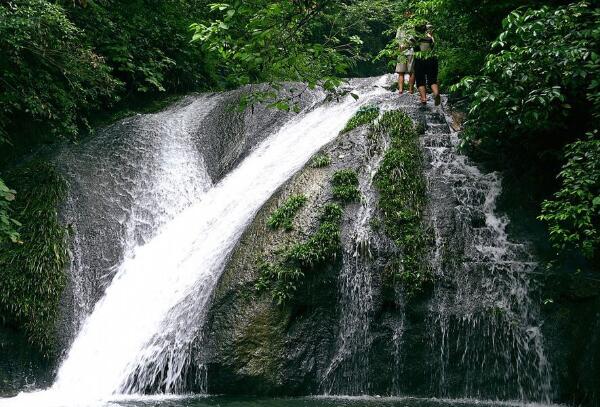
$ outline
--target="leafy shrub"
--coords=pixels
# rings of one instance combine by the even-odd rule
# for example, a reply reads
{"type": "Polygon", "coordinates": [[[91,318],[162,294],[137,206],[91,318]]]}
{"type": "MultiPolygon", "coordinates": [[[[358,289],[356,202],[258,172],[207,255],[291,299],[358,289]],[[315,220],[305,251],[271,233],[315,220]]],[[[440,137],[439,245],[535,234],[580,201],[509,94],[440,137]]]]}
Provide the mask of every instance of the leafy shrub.
{"type": "Polygon", "coordinates": [[[311,162],[311,167],[316,168],[321,168],[329,166],[331,163],[331,158],[328,154],[322,153],[318,153],[320,154],[315,155],[311,162]]]}
{"type": "Polygon", "coordinates": [[[343,209],[339,205],[332,203],[325,205],[320,219],[322,222],[337,223],[341,221],[343,213],[343,209]]]}
{"type": "Polygon", "coordinates": [[[473,95],[466,124],[472,131],[465,132],[465,142],[492,140],[502,146],[528,148],[539,154],[541,149],[554,149],[562,147],[551,144],[557,138],[550,135],[578,127],[590,119],[586,114],[591,111],[585,102],[586,94],[595,114],[600,111],[597,97],[600,73],[600,55],[596,51],[600,46],[600,32],[597,22],[600,17],[600,10],[591,7],[585,2],[578,2],[568,6],[555,8],[545,7],[535,10],[522,9],[512,12],[503,22],[504,30],[493,44],[493,52],[487,58],[481,75],[463,78],[458,88],[473,95]]]}
{"type": "Polygon", "coordinates": [[[305,2],[266,0],[258,0],[251,2],[215,3],[210,5],[211,13],[210,17],[191,26],[193,33],[193,41],[199,44],[213,67],[213,72],[218,73],[221,81],[230,86],[236,86],[259,82],[275,83],[284,80],[301,81],[307,83],[311,88],[320,83],[326,90],[332,90],[341,82],[338,76],[346,73],[351,63],[351,57],[361,42],[358,37],[345,35],[332,27],[336,20],[331,17],[343,7],[339,2],[326,2],[317,6],[312,2],[305,2]]]}
{"type": "Polygon", "coordinates": [[[288,249],[284,257],[286,263],[295,265],[303,269],[309,269],[332,258],[340,250],[339,225],[342,215],[342,210],[337,204],[327,204],[324,209],[320,219],[321,222],[316,232],[305,242],[294,245],[288,249]]]}
{"type": "Polygon", "coordinates": [[[286,201],[286,202],[279,207],[272,213],[267,222],[268,226],[274,229],[282,228],[287,231],[293,230],[292,222],[297,212],[303,207],[307,200],[306,195],[291,195],[286,201]]]}
{"type": "Polygon", "coordinates": [[[375,178],[375,184],[380,194],[379,207],[383,215],[383,224],[386,232],[394,241],[402,253],[394,264],[394,275],[404,286],[408,294],[414,294],[422,291],[432,278],[431,272],[424,261],[428,241],[422,218],[426,205],[426,187],[423,171],[423,159],[416,132],[411,119],[401,111],[385,112],[373,131],[390,137],[391,145],[384,157],[375,178]]]}
{"type": "Polygon", "coordinates": [[[57,208],[66,195],[66,183],[53,167],[45,162],[37,161],[28,164],[9,175],[9,179],[13,179],[20,181],[21,189],[14,202],[14,217],[24,225],[20,229],[22,244],[7,242],[0,243],[0,312],[9,322],[24,330],[30,342],[46,354],[51,355],[54,350],[54,333],[60,298],[66,282],[64,268],[68,258],[68,230],[58,222],[57,208]]]}
{"type": "Polygon", "coordinates": [[[189,26],[194,20],[206,16],[206,1],[183,2],[178,0],[167,0],[149,3],[134,1],[120,2],[116,8],[112,2],[96,1],[86,2],[84,6],[70,0],[60,0],[70,20],[82,29],[88,42],[93,44],[95,50],[105,58],[107,64],[113,68],[113,74],[124,83],[128,92],[145,94],[166,91],[187,90],[206,85],[206,72],[202,63],[203,53],[196,47],[190,46],[189,26]]]}
{"type": "Polygon", "coordinates": [[[342,133],[348,132],[362,125],[368,124],[374,121],[379,115],[379,107],[374,105],[366,105],[361,107],[355,115],[351,118],[342,131],[342,133]]]}
{"type": "Polygon", "coordinates": [[[262,262],[259,266],[259,271],[260,275],[255,284],[255,288],[257,292],[269,291],[273,299],[278,305],[282,305],[292,299],[294,294],[304,277],[304,273],[298,268],[290,268],[278,263],[262,262]]]}
{"type": "Polygon", "coordinates": [[[355,201],[359,199],[360,193],[357,187],[359,183],[357,175],[355,171],[350,169],[337,170],[333,175],[331,182],[333,186],[332,194],[335,199],[343,203],[347,203],[355,201]]]}
{"type": "Polygon", "coordinates": [[[559,174],[559,178],[562,182],[562,188],[555,194],[554,199],[545,201],[542,206],[542,213],[540,219],[547,222],[549,226],[551,242],[556,249],[561,252],[571,249],[579,250],[588,258],[592,259],[599,254],[600,242],[600,139],[597,131],[589,134],[587,139],[578,141],[567,146],[565,153],[566,162],[559,174]]]}

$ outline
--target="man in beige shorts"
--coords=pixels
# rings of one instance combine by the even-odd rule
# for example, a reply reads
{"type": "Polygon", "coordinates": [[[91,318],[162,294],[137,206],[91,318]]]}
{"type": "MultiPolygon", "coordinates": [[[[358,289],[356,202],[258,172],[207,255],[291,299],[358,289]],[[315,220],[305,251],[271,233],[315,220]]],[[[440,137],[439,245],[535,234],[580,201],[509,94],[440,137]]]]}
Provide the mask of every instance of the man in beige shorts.
{"type": "Polygon", "coordinates": [[[395,71],[398,75],[398,89],[400,94],[402,94],[404,90],[404,85],[405,75],[409,74],[409,91],[412,95],[414,92],[415,77],[414,64],[414,50],[411,41],[401,27],[397,29],[396,38],[399,46],[400,56],[399,56],[395,71]]]}

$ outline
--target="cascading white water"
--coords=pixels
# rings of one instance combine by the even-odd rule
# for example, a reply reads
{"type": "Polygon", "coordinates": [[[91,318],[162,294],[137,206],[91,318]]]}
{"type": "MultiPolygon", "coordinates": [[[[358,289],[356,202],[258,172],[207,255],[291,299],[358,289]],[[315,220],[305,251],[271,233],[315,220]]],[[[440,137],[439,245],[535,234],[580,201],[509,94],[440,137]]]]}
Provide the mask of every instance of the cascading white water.
{"type": "Polygon", "coordinates": [[[215,101],[207,98],[201,98],[174,112],[167,111],[147,116],[141,125],[155,132],[157,131],[165,135],[151,144],[149,153],[154,155],[153,166],[146,170],[151,172],[147,182],[137,185],[131,193],[136,195],[129,217],[126,222],[124,244],[126,253],[130,253],[140,244],[147,242],[159,227],[172,219],[176,215],[196,201],[213,185],[208,174],[202,157],[194,146],[193,131],[189,124],[194,120],[198,122],[211,112],[215,101]],[[202,105],[199,110],[196,105],[202,105]]]}
{"type": "MultiPolygon", "coordinates": [[[[433,202],[429,214],[435,242],[431,263],[436,280],[446,282],[436,285],[430,308],[430,328],[431,348],[438,358],[435,362],[434,385],[441,396],[455,395],[451,392],[458,388],[461,395],[469,397],[482,397],[492,394],[500,398],[515,398],[549,403],[552,397],[551,373],[544,346],[537,305],[533,298],[536,281],[530,275],[538,267],[526,244],[510,242],[506,228],[510,219],[497,213],[496,202],[501,192],[501,181],[497,173],[483,173],[464,156],[458,153],[459,135],[451,133],[445,121],[429,125],[421,140],[429,162],[426,172],[429,193],[433,202]],[[447,214],[448,205],[443,203],[453,196],[454,210],[447,214]],[[453,226],[449,239],[448,224],[453,226]],[[460,376],[459,385],[456,378],[457,370],[460,376]]],[[[434,122],[436,118],[432,115],[426,122],[434,122]]]]}
{"type": "Polygon", "coordinates": [[[360,395],[369,394],[368,370],[369,366],[368,353],[363,351],[370,347],[371,338],[369,332],[373,309],[374,289],[372,281],[373,260],[378,254],[377,241],[373,241],[370,222],[376,209],[376,189],[374,183],[376,175],[387,148],[388,140],[376,135],[367,138],[363,151],[365,176],[360,178],[361,205],[352,221],[351,234],[342,238],[344,246],[343,265],[340,275],[340,295],[341,299],[340,330],[338,335],[336,352],[324,376],[321,386],[325,394],[343,394],[360,395]]]}
{"type": "Polygon", "coordinates": [[[102,291],[102,286],[110,282],[119,263],[117,251],[128,257],[137,246],[148,241],[167,222],[198,199],[212,184],[203,159],[196,146],[197,127],[215,107],[216,98],[199,94],[158,113],[133,116],[99,131],[90,141],[67,151],[58,159],[70,181],[72,190],[63,212],[66,222],[73,225],[70,278],[73,292],[72,321],[74,332],[78,330],[92,310],[102,291]]]}
{"type": "MultiPolygon", "coordinates": [[[[137,247],[125,258],[112,282],[81,329],[59,370],[55,384],[48,391],[20,395],[11,401],[26,405],[60,406],[65,405],[95,405],[112,398],[123,390],[134,390],[138,387],[127,386],[133,374],[140,376],[140,367],[149,366],[153,368],[160,364],[166,348],[165,343],[172,343],[172,336],[162,334],[172,331],[182,353],[169,356],[170,364],[163,366],[169,370],[161,384],[167,391],[174,389],[183,363],[171,363],[185,357],[185,342],[190,340],[190,335],[176,335],[187,332],[200,322],[197,317],[172,318],[173,315],[186,315],[177,311],[178,304],[189,304],[184,300],[192,294],[198,311],[205,309],[229,254],[254,215],[279,186],[303,166],[318,149],[335,138],[354,112],[372,96],[386,91],[377,85],[384,85],[386,77],[354,91],[361,96],[357,102],[350,96],[340,103],[321,106],[293,120],[263,142],[234,170],[219,183],[205,192],[199,200],[162,227],[156,235],[144,245],[137,247]],[[157,341],[157,336],[171,342],[157,341]]],[[[186,183],[191,181],[184,175],[160,181],[186,183]]],[[[166,171],[157,173],[162,177],[170,172],[166,171]]],[[[187,166],[175,166],[183,171],[187,166]]]]}

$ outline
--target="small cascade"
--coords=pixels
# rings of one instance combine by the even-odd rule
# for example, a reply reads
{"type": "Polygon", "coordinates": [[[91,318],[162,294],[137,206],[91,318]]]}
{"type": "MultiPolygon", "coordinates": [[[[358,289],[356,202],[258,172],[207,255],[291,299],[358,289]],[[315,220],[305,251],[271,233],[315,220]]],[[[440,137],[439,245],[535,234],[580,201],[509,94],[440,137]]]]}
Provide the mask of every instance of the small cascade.
{"type": "Polygon", "coordinates": [[[374,179],[386,149],[387,141],[378,135],[365,131],[362,156],[364,160],[363,165],[364,176],[359,177],[359,189],[361,193],[361,203],[351,221],[350,232],[342,237],[343,246],[343,265],[339,279],[340,305],[340,331],[338,336],[335,355],[325,375],[323,387],[326,394],[363,395],[370,393],[369,378],[369,355],[367,351],[371,346],[370,322],[374,306],[373,272],[378,255],[378,240],[374,238],[370,223],[377,208],[377,193],[374,186],[374,179]]]}
{"type": "Polygon", "coordinates": [[[151,143],[153,159],[149,162],[153,165],[147,169],[148,173],[132,192],[135,197],[125,227],[124,247],[126,255],[131,254],[136,247],[147,243],[161,226],[173,219],[179,213],[196,201],[213,185],[199,151],[195,146],[194,134],[196,129],[191,124],[204,118],[213,108],[215,100],[201,98],[188,105],[176,110],[143,116],[139,124],[141,128],[163,134],[151,143]]]}
{"type": "Polygon", "coordinates": [[[506,232],[508,218],[496,214],[496,200],[501,191],[500,180],[496,173],[483,174],[463,156],[457,153],[458,137],[450,131],[442,115],[431,112],[426,119],[429,127],[421,142],[428,158],[426,173],[429,186],[430,201],[429,220],[435,240],[431,261],[436,282],[429,312],[430,350],[435,357],[431,367],[433,391],[440,396],[516,399],[548,402],[551,398],[550,369],[544,351],[537,307],[534,301],[536,286],[532,274],[538,267],[525,244],[510,242],[506,232]]]}
{"type": "Polygon", "coordinates": [[[344,261],[340,276],[340,321],[336,350],[321,386],[326,394],[362,395],[382,390],[394,395],[411,394],[416,389],[440,397],[496,399],[548,402],[552,399],[550,367],[545,354],[536,297],[536,281],[533,275],[538,267],[527,244],[511,242],[507,234],[508,219],[497,214],[496,201],[501,191],[500,177],[495,173],[484,174],[458,151],[458,135],[451,132],[441,111],[437,109],[418,109],[404,96],[395,101],[385,100],[386,108],[400,108],[425,125],[426,133],[420,138],[425,155],[425,173],[428,185],[429,204],[426,219],[432,239],[428,257],[423,259],[434,272],[433,293],[408,300],[400,286],[395,287],[392,311],[380,308],[381,287],[373,283],[381,271],[377,264],[381,244],[386,244],[370,228],[370,219],[376,216],[376,194],[371,183],[383,153],[366,151],[368,175],[361,177],[361,189],[364,199],[359,209],[351,212],[344,242],[344,261]],[[379,361],[370,360],[372,352],[385,352],[390,357],[379,356],[379,361]],[[380,341],[384,331],[389,340],[385,346],[380,341]],[[378,367],[389,372],[388,376],[377,371],[378,367]],[[378,382],[372,383],[371,376],[377,377],[378,382]]]}
{"type": "Polygon", "coordinates": [[[404,293],[402,289],[398,287],[396,287],[394,295],[398,310],[396,317],[392,324],[392,341],[393,351],[391,356],[393,361],[391,379],[391,394],[396,395],[402,394],[401,390],[403,382],[402,372],[404,369],[405,358],[403,358],[404,344],[403,339],[406,328],[406,313],[404,307],[404,293]]]}

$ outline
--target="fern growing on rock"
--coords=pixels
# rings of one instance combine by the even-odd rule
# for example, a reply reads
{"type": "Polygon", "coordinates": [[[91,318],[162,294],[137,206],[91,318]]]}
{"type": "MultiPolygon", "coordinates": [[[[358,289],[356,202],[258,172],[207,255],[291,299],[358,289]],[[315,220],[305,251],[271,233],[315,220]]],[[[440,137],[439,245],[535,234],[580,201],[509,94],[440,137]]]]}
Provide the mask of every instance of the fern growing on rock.
{"type": "Polygon", "coordinates": [[[289,231],[293,229],[293,220],[298,211],[304,206],[307,200],[306,195],[292,195],[279,207],[272,213],[267,222],[268,226],[274,229],[282,229],[289,231]]]}

